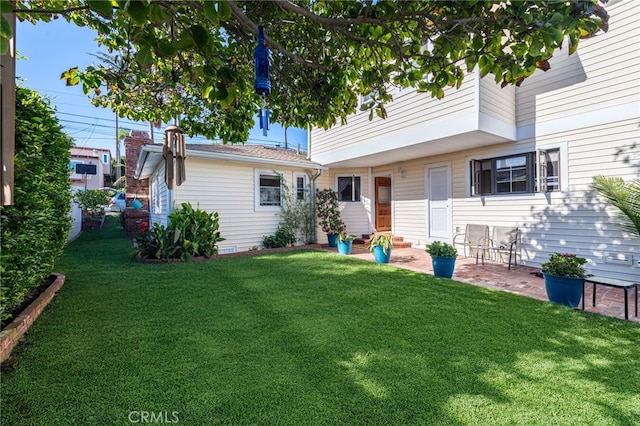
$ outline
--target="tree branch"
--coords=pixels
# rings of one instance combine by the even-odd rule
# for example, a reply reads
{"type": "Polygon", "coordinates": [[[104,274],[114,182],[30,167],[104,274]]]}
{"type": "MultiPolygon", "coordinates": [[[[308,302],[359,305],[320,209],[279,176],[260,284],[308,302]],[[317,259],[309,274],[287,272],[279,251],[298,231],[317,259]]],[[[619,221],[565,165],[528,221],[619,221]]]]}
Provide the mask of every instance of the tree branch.
{"type": "MultiPolygon", "coordinates": [[[[300,57],[294,54],[268,36],[269,35],[265,35],[265,40],[272,48],[295,62],[307,67],[326,72],[329,71],[326,67],[306,59],[300,57]]],[[[232,14],[241,26],[257,36],[258,32],[258,26],[246,16],[234,1],[230,0],[228,3],[232,10],[232,14]]]]}
{"type": "Polygon", "coordinates": [[[37,9],[16,9],[12,10],[12,13],[40,14],[65,14],[80,10],[90,10],[89,6],[85,5],[86,6],[77,6],[59,10],[37,9]]]}

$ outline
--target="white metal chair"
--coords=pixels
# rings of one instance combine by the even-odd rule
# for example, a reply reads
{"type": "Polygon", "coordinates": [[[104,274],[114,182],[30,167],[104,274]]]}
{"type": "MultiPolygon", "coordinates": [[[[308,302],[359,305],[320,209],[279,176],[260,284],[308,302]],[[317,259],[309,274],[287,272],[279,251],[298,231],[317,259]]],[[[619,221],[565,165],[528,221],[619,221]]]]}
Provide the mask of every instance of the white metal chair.
{"type": "Polygon", "coordinates": [[[476,265],[480,256],[482,260],[482,264],[484,264],[485,252],[487,250],[489,242],[489,228],[487,225],[467,224],[464,233],[457,234],[454,236],[453,243],[454,247],[457,245],[462,245],[464,255],[467,256],[467,247],[469,252],[468,256],[476,256],[476,265]]]}
{"type": "Polygon", "coordinates": [[[492,237],[488,249],[495,257],[493,258],[497,261],[504,255],[508,254],[508,268],[510,271],[512,263],[515,264],[520,244],[520,232],[518,227],[494,226],[493,228],[492,237]]]}

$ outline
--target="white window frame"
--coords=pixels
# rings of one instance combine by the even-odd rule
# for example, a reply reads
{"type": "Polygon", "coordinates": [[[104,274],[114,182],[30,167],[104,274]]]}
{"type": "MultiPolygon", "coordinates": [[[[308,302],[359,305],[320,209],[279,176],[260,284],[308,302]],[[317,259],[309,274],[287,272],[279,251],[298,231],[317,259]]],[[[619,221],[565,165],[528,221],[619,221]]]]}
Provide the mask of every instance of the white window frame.
{"type": "Polygon", "coordinates": [[[339,202],[351,203],[360,202],[362,198],[363,182],[363,178],[361,175],[357,174],[345,175],[347,174],[338,174],[335,178],[335,186],[338,197],[339,202]],[[340,193],[339,182],[341,178],[351,178],[353,183],[355,178],[359,178],[360,181],[359,196],[356,200],[355,195],[352,184],[352,194],[350,200],[340,200],[340,193]]]}
{"type": "Polygon", "coordinates": [[[568,152],[567,141],[561,142],[538,145],[536,147],[536,152],[539,158],[540,153],[551,150],[559,150],[559,176],[560,184],[559,191],[550,192],[550,194],[569,194],[568,161],[568,152]]]}
{"type": "Polygon", "coordinates": [[[256,169],[254,176],[254,207],[256,211],[280,211],[282,207],[283,195],[283,190],[282,181],[284,178],[284,174],[281,172],[272,170],[256,169]],[[277,177],[281,179],[280,192],[280,205],[261,205],[260,176],[268,176],[277,177]]]}
{"type": "Polygon", "coordinates": [[[108,164],[109,162],[109,155],[107,153],[103,153],[102,156],[102,160],[103,164],[108,164]]]}
{"type": "Polygon", "coordinates": [[[293,190],[296,201],[309,201],[309,179],[307,173],[295,172],[293,175],[293,190]],[[298,186],[298,181],[299,177],[303,179],[303,199],[298,198],[300,188],[298,186]]]}

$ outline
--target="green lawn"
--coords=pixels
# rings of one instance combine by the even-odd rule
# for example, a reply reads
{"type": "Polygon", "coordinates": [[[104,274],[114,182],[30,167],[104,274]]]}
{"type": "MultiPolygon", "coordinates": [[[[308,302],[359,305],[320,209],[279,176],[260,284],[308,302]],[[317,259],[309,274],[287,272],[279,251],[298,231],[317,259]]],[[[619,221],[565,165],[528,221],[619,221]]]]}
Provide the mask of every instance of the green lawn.
{"type": "Polygon", "coordinates": [[[296,251],[184,264],[140,264],[131,259],[131,245],[114,218],[108,218],[103,230],[88,232],[69,246],[56,269],[67,276],[66,284],[36,323],[2,374],[2,424],[68,425],[73,424],[129,424],[155,418],[187,425],[230,424],[296,425],[411,424],[484,425],[506,424],[629,425],[640,422],[640,326],[634,323],[573,310],[548,303],[325,252],[296,251]]]}

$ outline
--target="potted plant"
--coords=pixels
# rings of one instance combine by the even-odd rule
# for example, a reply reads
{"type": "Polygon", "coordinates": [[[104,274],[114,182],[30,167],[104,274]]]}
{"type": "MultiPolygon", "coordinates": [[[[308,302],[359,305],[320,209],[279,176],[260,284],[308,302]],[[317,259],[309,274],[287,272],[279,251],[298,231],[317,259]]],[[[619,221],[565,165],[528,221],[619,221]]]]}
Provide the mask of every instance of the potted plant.
{"type": "Polygon", "coordinates": [[[336,247],[338,235],[345,230],[345,223],[341,220],[337,194],[336,192],[329,188],[326,188],[316,193],[316,201],[317,215],[321,228],[327,235],[330,247],[336,247]]]}
{"type": "Polygon", "coordinates": [[[435,241],[426,246],[425,251],[431,256],[434,276],[440,277],[451,278],[453,274],[455,266],[455,262],[458,253],[456,248],[452,245],[445,242],[435,241]]]}
{"type": "Polygon", "coordinates": [[[583,266],[586,262],[585,258],[579,257],[574,254],[564,253],[553,253],[548,261],[541,264],[547,295],[550,301],[567,306],[573,307],[577,307],[581,298],[586,272],[583,266]]]}
{"type": "Polygon", "coordinates": [[[376,263],[388,263],[390,259],[391,251],[393,244],[393,240],[390,235],[380,234],[375,234],[370,240],[368,247],[369,251],[373,253],[376,263]]]}
{"type": "Polygon", "coordinates": [[[356,236],[348,234],[344,231],[337,235],[337,243],[338,253],[343,255],[347,255],[351,254],[352,250],[352,244],[356,237],[356,236]]]}

